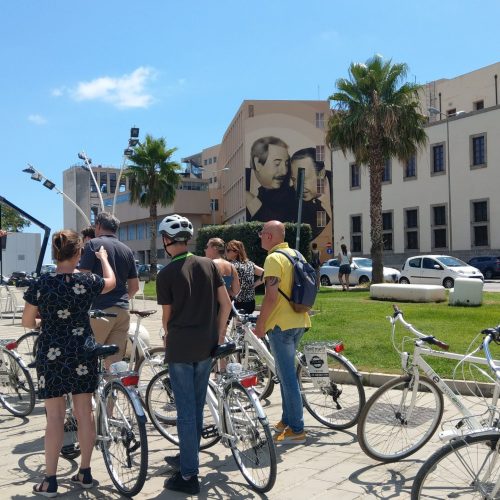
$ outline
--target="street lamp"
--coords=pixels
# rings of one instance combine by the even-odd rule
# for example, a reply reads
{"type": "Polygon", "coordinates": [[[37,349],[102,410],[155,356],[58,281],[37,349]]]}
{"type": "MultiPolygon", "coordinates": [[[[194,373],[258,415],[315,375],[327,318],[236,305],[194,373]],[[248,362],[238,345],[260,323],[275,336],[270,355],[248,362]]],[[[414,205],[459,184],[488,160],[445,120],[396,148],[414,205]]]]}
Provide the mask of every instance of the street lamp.
{"type": "Polygon", "coordinates": [[[78,158],[85,161],[85,166],[81,166],[86,170],[88,170],[90,174],[96,188],[99,198],[101,207],[101,211],[105,212],[104,204],[101,191],[96,179],[93,171],[91,166],[92,160],[88,157],[84,151],[78,153],[78,158]]]}
{"type": "Polygon", "coordinates": [[[87,216],[83,211],[76,203],[75,201],[71,199],[68,195],[56,187],[55,183],[45,177],[42,173],[37,170],[30,164],[28,164],[28,168],[23,169],[22,171],[31,175],[31,179],[40,182],[44,179],[43,186],[50,190],[55,190],[59,194],[60,194],[77,209],[84,219],[89,226],[91,225],[89,220],[87,216]]]}
{"type": "MultiPolygon", "coordinates": [[[[428,107],[428,110],[431,115],[438,115],[442,116],[446,118],[446,155],[447,171],[448,193],[448,210],[449,232],[449,252],[452,253],[453,246],[452,245],[452,209],[451,180],[451,163],[450,156],[449,123],[450,116],[442,112],[438,109],[434,107],[428,107]]],[[[465,113],[464,111],[457,111],[453,116],[465,113]]]]}
{"type": "Polygon", "coordinates": [[[132,127],[130,130],[130,137],[128,141],[128,147],[124,150],[123,155],[123,160],[118,176],[117,183],[115,187],[115,191],[113,199],[112,210],[112,215],[114,215],[115,211],[117,196],[120,186],[120,180],[128,158],[134,154],[134,150],[133,148],[140,144],[138,137],[139,137],[139,127],[132,127]]]}

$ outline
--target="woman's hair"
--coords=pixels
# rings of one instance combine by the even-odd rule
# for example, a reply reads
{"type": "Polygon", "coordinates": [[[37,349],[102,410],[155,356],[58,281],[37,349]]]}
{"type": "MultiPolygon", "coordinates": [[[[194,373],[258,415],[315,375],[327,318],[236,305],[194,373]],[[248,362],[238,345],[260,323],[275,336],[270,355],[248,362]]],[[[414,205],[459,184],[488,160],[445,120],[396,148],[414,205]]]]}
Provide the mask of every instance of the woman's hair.
{"type": "Polygon", "coordinates": [[[232,240],[227,243],[226,248],[226,252],[228,249],[233,250],[237,253],[235,260],[242,262],[244,262],[248,261],[248,258],[244,244],[240,241],[236,240],[232,240]]]}
{"type": "Polygon", "coordinates": [[[83,247],[83,242],[81,236],[73,230],[62,230],[55,233],[52,238],[52,249],[53,257],[56,261],[61,262],[70,259],[80,252],[83,247]]]}
{"type": "Polygon", "coordinates": [[[220,256],[223,257],[224,255],[224,249],[225,245],[224,241],[220,238],[210,238],[206,244],[210,246],[217,249],[220,256]]]}
{"type": "Polygon", "coordinates": [[[346,255],[347,255],[347,248],[345,244],[341,244],[341,249],[343,254],[346,255]]]}

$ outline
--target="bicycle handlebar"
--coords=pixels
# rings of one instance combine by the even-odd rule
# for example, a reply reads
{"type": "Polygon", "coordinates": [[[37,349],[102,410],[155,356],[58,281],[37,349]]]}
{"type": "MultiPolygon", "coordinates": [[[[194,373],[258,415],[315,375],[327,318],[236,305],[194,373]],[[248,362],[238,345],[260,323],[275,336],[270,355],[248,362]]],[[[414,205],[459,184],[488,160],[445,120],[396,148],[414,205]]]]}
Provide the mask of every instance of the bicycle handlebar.
{"type": "Polygon", "coordinates": [[[489,345],[492,341],[499,342],[500,338],[500,324],[499,326],[482,330],[482,334],[486,335],[483,341],[482,345],[488,364],[497,377],[500,378],[500,368],[496,365],[492,356],[489,349],[489,345]]]}
{"type": "Polygon", "coordinates": [[[117,313],[110,313],[97,309],[93,309],[95,310],[89,310],[89,316],[94,319],[104,318],[109,317],[117,317],[117,313]]]}

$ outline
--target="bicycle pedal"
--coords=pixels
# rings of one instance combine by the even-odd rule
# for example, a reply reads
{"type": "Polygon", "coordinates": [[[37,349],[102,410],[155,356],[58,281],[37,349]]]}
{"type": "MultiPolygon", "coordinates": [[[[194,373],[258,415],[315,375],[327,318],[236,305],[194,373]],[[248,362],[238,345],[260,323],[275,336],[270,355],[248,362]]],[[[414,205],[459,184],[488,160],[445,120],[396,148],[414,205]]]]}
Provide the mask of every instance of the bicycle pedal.
{"type": "Polygon", "coordinates": [[[202,430],[202,437],[205,439],[211,438],[220,436],[219,435],[218,428],[214,425],[208,425],[210,426],[205,426],[202,430]]]}
{"type": "Polygon", "coordinates": [[[279,384],[280,382],[280,381],[277,375],[276,375],[272,377],[272,380],[274,384],[279,384]]]}

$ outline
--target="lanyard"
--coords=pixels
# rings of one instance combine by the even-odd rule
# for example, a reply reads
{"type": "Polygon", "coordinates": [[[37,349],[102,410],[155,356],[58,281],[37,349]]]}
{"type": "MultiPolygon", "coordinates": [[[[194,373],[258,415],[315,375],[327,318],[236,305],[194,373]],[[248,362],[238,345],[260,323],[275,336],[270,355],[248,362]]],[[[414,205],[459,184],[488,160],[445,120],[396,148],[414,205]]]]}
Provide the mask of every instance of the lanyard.
{"type": "Polygon", "coordinates": [[[185,254],[179,255],[171,259],[171,263],[172,262],[179,260],[184,259],[188,257],[194,255],[190,252],[186,252],[185,254]]]}

